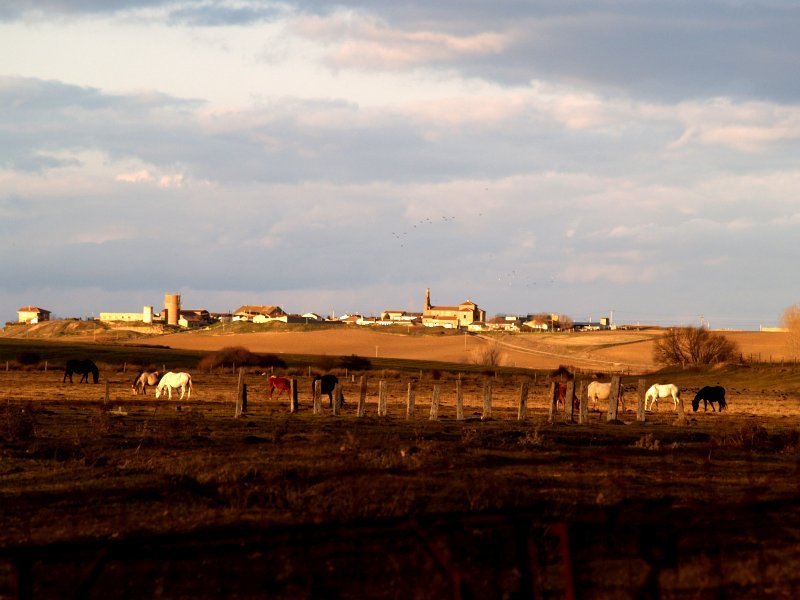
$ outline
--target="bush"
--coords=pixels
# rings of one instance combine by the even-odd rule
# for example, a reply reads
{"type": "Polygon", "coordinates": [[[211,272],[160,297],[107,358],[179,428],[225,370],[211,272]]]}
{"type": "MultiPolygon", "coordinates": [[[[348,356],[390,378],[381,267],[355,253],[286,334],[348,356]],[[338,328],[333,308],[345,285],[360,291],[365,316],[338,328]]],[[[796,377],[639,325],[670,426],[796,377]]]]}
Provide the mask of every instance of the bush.
{"type": "Polygon", "coordinates": [[[666,365],[694,366],[715,364],[732,361],[739,355],[739,349],[737,344],[720,334],[713,333],[704,328],[690,327],[683,327],[670,330],[657,340],[654,349],[654,358],[656,362],[666,365]]]}
{"type": "Polygon", "coordinates": [[[222,368],[235,366],[240,367],[252,366],[259,367],[274,367],[285,368],[287,363],[275,355],[269,354],[256,354],[241,346],[223,348],[202,358],[198,363],[198,368],[203,369],[208,369],[222,367],[222,368]]]}
{"type": "Polygon", "coordinates": [[[33,351],[23,351],[18,354],[16,358],[17,363],[22,366],[34,366],[38,365],[42,361],[41,356],[37,352],[33,351]]]}
{"type": "Polygon", "coordinates": [[[352,355],[339,358],[339,364],[340,368],[344,368],[353,371],[362,371],[371,369],[372,365],[370,360],[366,358],[354,354],[352,355]]]}

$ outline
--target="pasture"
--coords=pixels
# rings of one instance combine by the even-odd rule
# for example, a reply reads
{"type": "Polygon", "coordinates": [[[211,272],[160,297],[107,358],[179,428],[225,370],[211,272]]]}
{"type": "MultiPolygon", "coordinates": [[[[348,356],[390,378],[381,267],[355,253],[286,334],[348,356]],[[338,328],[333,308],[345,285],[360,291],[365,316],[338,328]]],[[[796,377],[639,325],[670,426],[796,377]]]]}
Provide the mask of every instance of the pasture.
{"type": "Polygon", "coordinates": [[[131,394],[132,373],[102,362],[100,384],[63,384],[61,370],[0,372],[0,598],[107,597],[436,598],[586,598],[792,598],[800,595],[800,499],[800,401],[784,382],[797,380],[796,372],[739,371],[677,374],[689,422],[677,426],[670,399],[643,424],[635,421],[636,378],[625,379],[626,408],[621,424],[606,424],[603,402],[586,425],[547,422],[548,382],[511,373],[492,377],[492,419],[481,421],[485,375],[467,372],[462,379],[466,419],[455,421],[454,372],[367,372],[367,417],[355,417],[360,378],[341,374],[346,402],[340,416],[311,414],[311,377],[296,370],[301,410],[291,415],[285,396],[269,401],[266,376],[247,371],[248,411],[234,420],[235,373],[192,371],[194,388],[190,402],[131,394]],[[729,411],[691,413],[690,400],[703,382],[726,385],[729,411]],[[520,384],[531,383],[527,419],[516,420],[520,384]],[[377,417],[378,382],[383,377],[388,389],[388,417],[377,417]],[[417,380],[415,418],[406,419],[406,389],[411,378],[417,380]],[[441,385],[440,419],[427,420],[434,385],[441,385]]]}

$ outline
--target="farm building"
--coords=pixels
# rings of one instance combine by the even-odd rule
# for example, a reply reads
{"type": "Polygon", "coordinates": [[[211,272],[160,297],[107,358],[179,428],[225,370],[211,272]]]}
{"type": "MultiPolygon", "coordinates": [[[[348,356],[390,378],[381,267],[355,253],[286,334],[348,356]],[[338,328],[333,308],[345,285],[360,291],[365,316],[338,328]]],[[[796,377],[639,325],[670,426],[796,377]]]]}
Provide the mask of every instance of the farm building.
{"type": "Polygon", "coordinates": [[[255,317],[266,317],[263,321],[259,319],[262,322],[284,316],[288,314],[278,306],[270,305],[243,305],[233,312],[233,321],[251,321],[256,322],[255,317]]]}
{"type": "Polygon", "coordinates": [[[153,306],[145,306],[141,312],[135,313],[113,312],[101,312],[98,319],[102,322],[125,322],[152,323],[154,319],[153,306]]]}
{"type": "Polygon", "coordinates": [[[435,306],[430,303],[430,288],[426,290],[424,309],[422,319],[423,325],[430,327],[461,328],[466,328],[473,323],[477,321],[485,321],[486,312],[482,310],[473,302],[468,300],[456,306],[435,306]]]}
{"type": "Polygon", "coordinates": [[[18,322],[21,323],[34,324],[43,321],[49,321],[50,319],[51,311],[30,305],[29,306],[18,309],[18,322]]]}
{"type": "Polygon", "coordinates": [[[178,321],[178,326],[186,328],[192,328],[205,326],[211,324],[213,321],[209,312],[204,309],[181,309],[178,321]]]}

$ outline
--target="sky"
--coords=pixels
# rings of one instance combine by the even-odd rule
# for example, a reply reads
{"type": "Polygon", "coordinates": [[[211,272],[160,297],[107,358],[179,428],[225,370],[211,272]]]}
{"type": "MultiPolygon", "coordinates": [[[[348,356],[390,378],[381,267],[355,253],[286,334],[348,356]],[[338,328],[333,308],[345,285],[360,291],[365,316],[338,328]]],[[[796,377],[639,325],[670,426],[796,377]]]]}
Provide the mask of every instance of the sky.
{"type": "Polygon", "coordinates": [[[577,0],[276,2],[261,0],[0,0],[0,319],[16,320],[16,309],[33,303],[62,317],[138,311],[147,304],[162,308],[165,293],[181,293],[183,307],[227,311],[244,304],[276,304],[291,312],[380,314],[385,309],[421,311],[426,287],[435,305],[475,301],[488,315],[557,312],[581,321],[612,315],[615,323],[649,323],[754,329],[777,324],[784,309],[800,300],[800,35],[800,4],[795,0],[577,0]]]}

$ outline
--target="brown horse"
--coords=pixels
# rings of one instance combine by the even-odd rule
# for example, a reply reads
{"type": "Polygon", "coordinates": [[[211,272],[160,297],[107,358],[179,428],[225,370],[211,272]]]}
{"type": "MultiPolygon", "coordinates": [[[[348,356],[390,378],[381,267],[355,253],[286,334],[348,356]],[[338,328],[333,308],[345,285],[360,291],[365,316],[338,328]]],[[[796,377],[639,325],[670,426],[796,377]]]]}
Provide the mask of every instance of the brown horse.
{"type": "Polygon", "coordinates": [[[268,379],[269,394],[269,398],[272,399],[273,392],[277,389],[278,391],[278,397],[284,392],[286,392],[287,398],[290,394],[291,386],[291,382],[289,378],[271,375],[268,379]]]}
{"type": "Polygon", "coordinates": [[[146,394],[146,390],[147,386],[155,386],[158,384],[160,375],[159,371],[142,371],[137,375],[132,384],[132,391],[135,395],[142,394],[146,394]]]}

